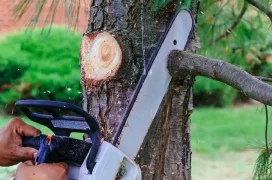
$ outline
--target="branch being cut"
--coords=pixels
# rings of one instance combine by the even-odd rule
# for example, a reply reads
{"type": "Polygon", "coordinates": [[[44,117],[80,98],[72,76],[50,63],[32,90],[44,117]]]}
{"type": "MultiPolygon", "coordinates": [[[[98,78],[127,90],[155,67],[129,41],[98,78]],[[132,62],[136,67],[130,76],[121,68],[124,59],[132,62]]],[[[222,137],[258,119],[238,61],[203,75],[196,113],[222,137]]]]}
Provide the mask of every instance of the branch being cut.
{"type": "Polygon", "coordinates": [[[272,105],[272,86],[265,83],[241,69],[225,61],[212,59],[207,57],[175,50],[169,55],[168,66],[169,73],[175,78],[180,78],[184,77],[189,74],[195,76],[203,76],[225,83],[229,85],[248,96],[258,101],[267,105],[272,105]]]}
{"type": "Polygon", "coordinates": [[[268,7],[270,6],[267,6],[261,3],[261,1],[257,0],[246,0],[247,2],[255,7],[264,13],[268,16],[271,22],[272,22],[272,10],[268,7]]]}

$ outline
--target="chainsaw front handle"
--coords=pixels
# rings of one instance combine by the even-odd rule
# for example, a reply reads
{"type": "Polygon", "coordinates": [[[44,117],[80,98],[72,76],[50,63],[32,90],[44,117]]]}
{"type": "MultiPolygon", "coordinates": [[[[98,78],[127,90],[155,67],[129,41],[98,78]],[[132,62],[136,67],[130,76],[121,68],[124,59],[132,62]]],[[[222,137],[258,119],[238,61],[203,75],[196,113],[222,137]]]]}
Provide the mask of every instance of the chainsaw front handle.
{"type": "Polygon", "coordinates": [[[77,106],[69,103],[56,101],[40,100],[21,100],[16,102],[15,106],[20,108],[25,114],[27,117],[33,121],[48,127],[49,128],[55,133],[58,134],[62,134],[65,130],[67,134],[69,131],[74,132],[85,132],[89,130],[93,132],[98,131],[99,131],[99,127],[98,123],[95,119],[94,117],[93,117],[85,111],[77,106]],[[64,125],[70,122],[66,122],[68,121],[85,122],[85,127],[81,126],[79,127],[81,128],[70,126],[64,125]],[[79,116],[68,116],[62,115],[56,110],[60,109],[76,113],[79,116]],[[49,115],[47,114],[42,114],[30,111],[29,107],[30,108],[38,108],[49,113],[49,115]],[[51,120],[64,120],[65,122],[62,121],[64,124],[59,123],[57,126],[52,124],[51,120]]]}
{"type": "MultiPolygon", "coordinates": [[[[81,144],[68,137],[73,132],[77,132],[86,133],[92,141],[92,147],[90,152],[88,156],[86,166],[91,174],[95,164],[95,160],[100,144],[100,131],[98,123],[92,116],[82,109],[75,105],[63,102],[42,100],[19,100],[15,105],[21,109],[29,119],[45,126],[52,130],[57,136],[54,136],[54,140],[62,141],[61,138],[70,145],[74,147],[73,143],[77,144],[81,144]],[[76,116],[70,116],[66,114],[61,114],[60,110],[64,110],[76,114],[76,116]],[[39,109],[42,113],[38,113],[33,110],[34,108],[39,109]],[[45,114],[42,112],[47,112],[45,114]]],[[[59,147],[52,144],[51,149],[45,144],[47,136],[41,135],[37,138],[31,139],[27,138],[23,141],[31,147],[36,146],[39,138],[39,149],[45,153],[52,153],[56,151],[56,149],[62,149],[62,146],[59,147]]],[[[64,153],[69,151],[69,146],[65,146],[66,150],[59,154],[65,157],[64,153]]],[[[43,163],[51,160],[41,160],[42,164],[43,163]]],[[[79,152],[74,149],[72,147],[73,152],[79,152]]],[[[73,153],[69,155],[74,156],[73,153]]],[[[51,156],[47,156],[48,159],[51,156]]],[[[81,141],[80,139],[76,141],[81,141]]]]}

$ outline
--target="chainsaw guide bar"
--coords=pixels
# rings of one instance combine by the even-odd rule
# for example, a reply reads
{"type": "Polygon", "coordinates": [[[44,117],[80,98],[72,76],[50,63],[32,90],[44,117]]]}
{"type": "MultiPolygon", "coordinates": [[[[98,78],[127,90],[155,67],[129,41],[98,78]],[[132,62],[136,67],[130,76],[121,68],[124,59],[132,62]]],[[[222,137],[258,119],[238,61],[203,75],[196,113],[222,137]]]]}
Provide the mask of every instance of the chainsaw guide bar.
{"type": "Polygon", "coordinates": [[[168,72],[167,65],[168,56],[172,50],[184,50],[186,47],[193,31],[194,23],[192,14],[187,9],[180,9],[174,16],[167,27],[151,57],[147,65],[146,71],[141,76],[128,106],[125,112],[121,122],[116,132],[112,143],[132,159],[134,159],[138,152],[142,144],[150,126],[168,89],[168,87],[172,78],[168,72]]]}

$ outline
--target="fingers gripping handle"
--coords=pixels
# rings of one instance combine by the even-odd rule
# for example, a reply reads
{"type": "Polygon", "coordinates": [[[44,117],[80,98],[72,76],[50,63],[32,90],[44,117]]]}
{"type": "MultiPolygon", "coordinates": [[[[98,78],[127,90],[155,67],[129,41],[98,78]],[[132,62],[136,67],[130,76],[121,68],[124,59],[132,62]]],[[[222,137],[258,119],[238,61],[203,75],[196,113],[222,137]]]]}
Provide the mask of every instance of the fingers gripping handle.
{"type": "Polygon", "coordinates": [[[92,139],[92,143],[72,138],[60,136],[53,136],[49,145],[53,147],[48,147],[48,135],[41,135],[34,137],[23,137],[23,147],[31,147],[39,150],[37,154],[40,158],[35,160],[40,164],[41,163],[64,162],[63,161],[69,164],[76,166],[81,166],[87,155],[90,150],[86,165],[91,174],[92,170],[95,164],[96,154],[100,145],[100,140],[99,135],[93,134],[91,138],[92,139]]]}
{"type": "Polygon", "coordinates": [[[23,140],[23,146],[26,147],[32,147],[36,149],[38,149],[37,157],[35,159],[35,163],[36,165],[44,163],[51,163],[60,162],[61,158],[57,151],[64,142],[62,138],[60,137],[53,137],[52,135],[48,136],[44,135],[39,135],[41,136],[33,137],[24,137],[23,140]]]}
{"type": "Polygon", "coordinates": [[[23,145],[23,147],[31,147],[37,149],[39,149],[40,143],[40,139],[36,137],[23,137],[22,141],[23,145]]]}

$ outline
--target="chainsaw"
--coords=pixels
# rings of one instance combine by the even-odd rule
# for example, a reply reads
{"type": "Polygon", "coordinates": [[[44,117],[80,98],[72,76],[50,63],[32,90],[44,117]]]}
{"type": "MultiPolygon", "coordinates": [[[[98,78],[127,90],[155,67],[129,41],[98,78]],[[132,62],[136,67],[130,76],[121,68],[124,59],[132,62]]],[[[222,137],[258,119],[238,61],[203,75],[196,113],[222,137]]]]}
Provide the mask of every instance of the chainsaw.
{"type": "Polygon", "coordinates": [[[67,175],[68,180],[106,180],[110,179],[131,180],[141,180],[141,170],[134,160],[142,144],[150,126],[157,112],[170,83],[171,79],[167,69],[167,59],[171,51],[175,49],[184,50],[191,36],[194,25],[191,13],[187,10],[181,8],[173,17],[170,21],[165,32],[162,36],[147,65],[146,70],[140,78],[130,102],[127,107],[121,122],[116,132],[112,142],[100,141],[100,131],[98,121],[84,110],[75,105],[63,102],[42,100],[21,100],[16,103],[16,107],[20,108],[29,119],[33,121],[49,128],[55,135],[39,135],[35,137],[23,137],[23,147],[32,147],[38,150],[37,156],[35,159],[35,164],[65,162],[69,164],[69,171],[67,175]],[[75,132],[83,133],[87,136],[82,140],[71,138],[70,135],[75,132]]]}

